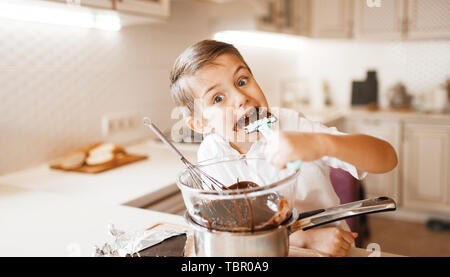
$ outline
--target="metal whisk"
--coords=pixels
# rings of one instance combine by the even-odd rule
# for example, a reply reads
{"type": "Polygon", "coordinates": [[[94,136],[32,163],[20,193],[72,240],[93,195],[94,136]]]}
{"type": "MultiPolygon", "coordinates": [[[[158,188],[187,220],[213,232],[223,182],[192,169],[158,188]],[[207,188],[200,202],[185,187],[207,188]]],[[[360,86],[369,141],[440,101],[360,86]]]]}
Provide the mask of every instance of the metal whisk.
{"type": "Polygon", "coordinates": [[[209,190],[227,190],[228,188],[220,182],[203,171],[198,168],[198,167],[194,165],[187,159],[181,153],[161,132],[151,121],[151,119],[146,116],[143,120],[143,124],[151,129],[179,158],[183,162],[191,177],[193,182],[194,187],[198,189],[209,190]]]}

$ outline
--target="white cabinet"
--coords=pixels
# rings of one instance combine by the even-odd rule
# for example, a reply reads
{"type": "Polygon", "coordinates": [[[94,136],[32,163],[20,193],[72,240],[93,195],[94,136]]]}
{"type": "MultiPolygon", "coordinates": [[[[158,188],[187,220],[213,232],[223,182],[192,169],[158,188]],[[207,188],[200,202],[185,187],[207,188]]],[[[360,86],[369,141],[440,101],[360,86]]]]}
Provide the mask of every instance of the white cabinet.
{"type": "Polygon", "coordinates": [[[139,15],[143,14],[153,16],[161,17],[166,18],[164,17],[169,17],[170,13],[170,0],[115,0],[115,7],[118,11],[137,14],[139,15]]]}
{"type": "Polygon", "coordinates": [[[293,14],[295,25],[294,27],[297,33],[298,34],[302,36],[310,36],[311,34],[311,1],[309,0],[295,0],[294,5],[294,12],[293,14]]]}
{"type": "Polygon", "coordinates": [[[404,165],[402,177],[403,181],[403,198],[405,207],[416,209],[432,211],[445,211],[450,212],[449,191],[449,187],[450,183],[449,179],[450,165],[449,154],[450,126],[415,124],[405,124],[403,162],[404,165]]]}
{"type": "Polygon", "coordinates": [[[266,14],[258,19],[257,24],[257,28],[263,31],[285,33],[297,35],[308,36],[310,35],[310,20],[311,0],[269,0],[259,2],[266,11],[266,14]]]}
{"type": "Polygon", "coordinates": [[[51,0],[49,1],[60,2],[65,3],[69,5],[78,5],[90,7],[99,8],[109,9],[113,9],[114,5],[113,6],[114,0],[51,0]]]}
{"type": "Polygon", "coordinates": [[[450,38],[450,0],[444,0],[312,0],[267,0],[262,2],[268,4],[268,15],[258,22],[259,28],[268,31],[289,33],[316,38],[349,38],[372,39],[411,39],[450,38]]]}
{"type": "Polygon", "coordinates": [[[352,36],[353,8],[353,0],[266,0],[266,6],[267,14],[258,20],[258,30],[287,33],[318,38],[349,38],[352,36]]]}
{"type": "Polygon", "coordinates": [[[450,124],[443,122],[430,122],[424,119],[408,119],[393,115],[389,116],[363,115],[363,113],[357,113],[345,118],[343,131],[349,133],[362,133],[374,136],[388,141],[396,150],[399,163],[393,171],[383,174],[369,174],[363,182],[367,197],[386,195],[395,199],[404,216],[412,219],[425,215],[450,214],[450,124]]]}
{"type": "Polygon", "coordinates": [[[149,16],[153,17],[166,18],[170,16],[170,0],[48,0],[51,1],[65,3],[73,5],[79,5],[89,7],[107,9],[112,10],[116,10],[124,14],[127,14],[133,16],[149,16]]]}
{"type": "Polygon", "coordinates": [[[450,37],[450,1],[446,0],[408,0],[407,3],[408,25],[408,38],[446,38],[450,37]]]}
{"type": "Polygon", "coordinates": [[[83,5],[95,7],[100,8],[106,8],[110,9],[113,8],[113,0],[80,0],[80,1],[83,5]]]}
{"type": "Polygon", "coordinates": [[[450,37],[450,1],[446,0],[379,0],[380,6],[369,6],[365,0],[357,0],[355,3],[355,37],[360,38],[401,39],[444,38],[450,37]]]}
{"type": "MultiPolygon", "coordinates": [[[[393,146],[399,156],[400,151],[400,122],[393,120],[386,120],[366,118],[357,119],[353,118],[347,118],[344,124],[344,131],[348,133],[358,133],[370,135],[387,141],[393,146]]],[[[387,173],[381,174],[368,174],[366,178],[363,180],[366,197],[388,196],[394,199],[399,203],[400,202],[399,191],[399,165],[395,169],[387,173]]]]}
{"type": "Polygon", "coordinates": [[[353,35],[353,0],[344,0],[340,1],[332,0],[313,0],[311,3],[311,36],[317,38],[351,38],[353,35]]]}
{"type": "Polygon", "coordinates": [[[368,5],[365,0],[358,0],[354,2],[354,34],[355,38],[398,39],[402,38],[402,34],[404,34],[406,21],[404,21],[404,0],[396,0],[380,1],[380,6],[378,7],[374,5],[368,5]]]}

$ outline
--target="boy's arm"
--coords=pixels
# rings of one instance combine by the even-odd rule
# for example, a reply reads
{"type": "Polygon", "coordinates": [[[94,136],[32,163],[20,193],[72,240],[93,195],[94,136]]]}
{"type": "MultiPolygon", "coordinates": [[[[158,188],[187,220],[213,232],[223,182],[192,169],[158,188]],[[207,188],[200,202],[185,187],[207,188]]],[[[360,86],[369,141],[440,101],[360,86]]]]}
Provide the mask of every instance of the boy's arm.
{"type": "Polygon", "coordinates": [[[385,173],[395,168],[398,162],[396,153],[393,147],[388,142],[368,135],[360,134],[339,135],[323,134],[318,134],[322,142],[321,144],[324,148],[324,156],[330,156],[354,165],[359,170],[371,173],[385,173]]]}
{"type": "Polygon", "coordinates": [[[395,151],[389,143],[383,140],[370,136],[361,134],[341,135],[337,135],[322,133],[292,132],[282,131],[273,135],[269,141],[269,145],[266,149],[266,154],[269,161],[280,168],[284,167],[287,162],[296,160],[309,161],[316,160],[324,156],[334,157],[342,161],[352,164],[361,171],[372,173],[383,173],[392,170],[397,164],[397,156],[395,151]]]}

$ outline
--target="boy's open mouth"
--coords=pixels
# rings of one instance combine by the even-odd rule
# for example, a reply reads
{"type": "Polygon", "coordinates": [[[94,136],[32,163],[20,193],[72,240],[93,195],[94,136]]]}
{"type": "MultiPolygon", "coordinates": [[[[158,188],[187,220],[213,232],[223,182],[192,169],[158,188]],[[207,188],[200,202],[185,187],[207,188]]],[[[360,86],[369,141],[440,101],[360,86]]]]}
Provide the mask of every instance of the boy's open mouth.
{"type": "Polygon", "coordinates": [[[242,129],[251,123],[252,123],[260,119],[271,116],[271,113],[266,109],[268,108],[260,107],[253,107],[248,110],[243,116],[238,119],[235,125],[234,130],[237,131],[238,129],[242,129]]]}

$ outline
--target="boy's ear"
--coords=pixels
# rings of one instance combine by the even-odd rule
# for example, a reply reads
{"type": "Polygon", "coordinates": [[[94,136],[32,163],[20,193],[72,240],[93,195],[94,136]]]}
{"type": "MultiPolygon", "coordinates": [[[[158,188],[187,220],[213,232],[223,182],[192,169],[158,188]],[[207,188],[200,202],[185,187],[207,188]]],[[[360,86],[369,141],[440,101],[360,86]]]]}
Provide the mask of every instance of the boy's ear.
{"type": "Polygon", "coordinates": [[[212,128],[204,121],[200,119],[196,118],[192,116],[190,116],[186,119],[186,123],[188,127],[198,133],[204,134],[209,133],[211,132],[213,128],[212,128]]]}

